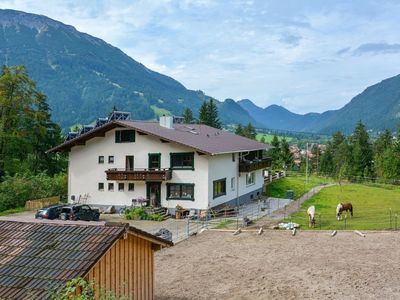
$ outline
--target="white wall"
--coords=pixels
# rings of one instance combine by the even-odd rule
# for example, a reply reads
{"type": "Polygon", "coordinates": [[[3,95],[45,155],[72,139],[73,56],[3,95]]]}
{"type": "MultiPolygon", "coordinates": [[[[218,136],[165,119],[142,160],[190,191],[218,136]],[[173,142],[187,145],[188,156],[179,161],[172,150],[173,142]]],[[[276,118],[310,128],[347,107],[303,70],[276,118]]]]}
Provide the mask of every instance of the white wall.
{"type": "Polygon", "coordinates": [[[235,153],[235,161],[232,161],[232,153],[228,154],[223,154],[211,156],[209,162],[209,191],[208,196],[210,200],[210,207],[222,204],[236,198],[256,190],[262,188],[264,181],[262,170],[255,171],[255,183],[251,185],[246,185],[246,173],[239,173],[239,160],[238,153],[235,153]],[[220,196],[214,199],[213,198],[213,181],[217,180],[226,178],[226,195],[220,196]],[[235,184],[234,189],[231,188],[231,178],[234,178],[235,184]]]}
{"type": "MultiPolygon", "coordinates": [[[[148,135],[139,135],[136,131],[136,138],[134,143],[115,143],[115,129],[106,133],[105,137],[97,137],[90,140],[83,146],[74,146],[69,154],[69,200],[73,194],[76,199],[86,194],[89,195],[87,203],[91,204],[110,205],[131,205],[131,198],[146,197],[146,185],[144,181],[134,181],[136,191],[128,192],[128,181],[120,181],[125,183],[125,192],[118,192],[118,182],[114,181],[107,181],[105,170],[112,168],[125,168],[125,157],[128,155],[134,155],[134,168],[148,168],[148,153],[161,153],[161,168],[170,168],[170,152],[194,152],[191,148],[178,145],[174,143],[161,143],[159,138],[148,135]],[[98,191],[98,182],[104,182],[104,191],[98,191]],[[108,191],[108,182],[114,182],[114,191],[108,191]],[[104,156],[104,164],[98,164],[98,158],[100,155],[104,156]],[[108,158],[110,155],[114,156],[114,164],[108,164],[108,158]]],[[[164,180],[161,185],[161,206],[174,208],[178,204],[186,208],[194,208],[203,209],[208,207],[208,162],[207,155],[198,155],[195,151],[194,166],[195,170],[173,170],[172,179],[167,182],[174,183],[195,183],[195,201],[179,200],[166,200],[166,182],[164,180]]]]}

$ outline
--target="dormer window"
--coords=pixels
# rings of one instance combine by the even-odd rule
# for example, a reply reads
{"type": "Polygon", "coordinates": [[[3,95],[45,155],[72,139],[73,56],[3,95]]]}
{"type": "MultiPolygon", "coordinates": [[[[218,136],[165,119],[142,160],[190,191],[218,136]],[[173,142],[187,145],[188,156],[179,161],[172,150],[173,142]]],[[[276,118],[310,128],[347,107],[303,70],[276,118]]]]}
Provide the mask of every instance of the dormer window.
{"type": "Polygon", "coordinates": [[[115,133],[115,142],[118,143],[124,143],[135,142],[135,131],[133,130],[116,130],[115,133]]]}

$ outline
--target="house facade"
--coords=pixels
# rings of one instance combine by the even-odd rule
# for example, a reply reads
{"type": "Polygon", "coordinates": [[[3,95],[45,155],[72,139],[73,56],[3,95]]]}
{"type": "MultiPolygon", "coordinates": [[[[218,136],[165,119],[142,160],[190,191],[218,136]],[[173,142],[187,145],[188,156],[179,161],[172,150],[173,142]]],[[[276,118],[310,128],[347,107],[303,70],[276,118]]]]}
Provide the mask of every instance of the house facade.
{"type": "Polygon", "coordinates": [[[235,205],[255,198],[261,194],[264,182],[262,170],[270,165],[270,160],[262,158],[262,152],[270,146],[228,132],[203,125],[173,124],[173,117],[161,117],[159,123],[121,120],[113,120],[69,140],[49,151],[69,151],[68,184],[68,195],[71,202],[78,201],[93,205],[118,206],[131,205],[133,200],[147,199],[148,204],[172,209],[179,205],[186,209],[206,209],[226,203],[235,205]]]}

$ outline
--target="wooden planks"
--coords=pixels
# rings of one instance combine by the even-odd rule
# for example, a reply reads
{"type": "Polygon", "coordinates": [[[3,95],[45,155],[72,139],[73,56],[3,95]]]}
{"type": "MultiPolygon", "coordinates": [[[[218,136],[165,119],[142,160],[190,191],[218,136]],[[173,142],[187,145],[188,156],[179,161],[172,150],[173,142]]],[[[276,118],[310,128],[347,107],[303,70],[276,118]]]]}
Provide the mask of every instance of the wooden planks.
{"type": "Polygon", "coordinates": [[[96,294],[96,298],[99,298],[100,292],[113,291],[117,298],[126,296],[130,299],[153,299],[154,279],[154,252],[152,248],[152,242],[146,240],[134,235],[128,234],[127,239],[120,239],[100,260],[85,277],[89,280],[93,280],[95,284],[96,294]]]}

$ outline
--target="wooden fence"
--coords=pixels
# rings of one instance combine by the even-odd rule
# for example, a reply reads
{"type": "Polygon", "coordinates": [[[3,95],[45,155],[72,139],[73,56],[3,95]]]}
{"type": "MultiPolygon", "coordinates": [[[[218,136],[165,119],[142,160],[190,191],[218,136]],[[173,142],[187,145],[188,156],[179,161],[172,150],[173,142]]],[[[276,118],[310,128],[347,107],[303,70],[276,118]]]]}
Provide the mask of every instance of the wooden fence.
{"type": "Polygon", "coordinates": [[[281,178],[286,177],[286,172],[284,171],[278,171],[280,172],[276,172],[273,176],[271,172],[269,172],[268,176],[265,176],[264,174],[264,181],[265,185],[272,183],[272,182],[281,178]]]}
{"type": "Polygon", "coordinates": [[[31,200],[26,201],[25,206],[25,210],[32,211],[37,210],[50,205],[59,203],[60,201],[60,196],[52,196],[54,197],[43,198],[39,199],[31,200]]]}

